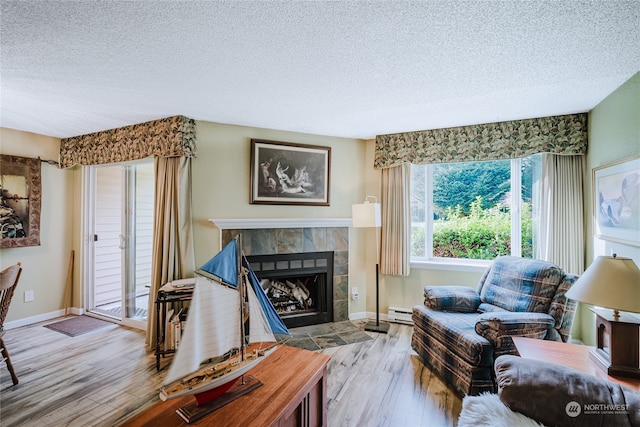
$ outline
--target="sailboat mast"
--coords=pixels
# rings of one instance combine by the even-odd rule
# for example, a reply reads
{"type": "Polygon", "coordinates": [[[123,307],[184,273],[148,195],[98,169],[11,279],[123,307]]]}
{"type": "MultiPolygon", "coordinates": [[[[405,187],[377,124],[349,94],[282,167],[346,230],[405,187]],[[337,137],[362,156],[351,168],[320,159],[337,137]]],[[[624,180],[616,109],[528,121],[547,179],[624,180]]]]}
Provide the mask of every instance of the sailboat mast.
{"type": "Polygon", "coordinates": [[[238,278],[237,283],[238,281],[240,300],[240,318],[241,340],[241,360],[245,361],[245,349],[246,345],[245,326],[244,322],[245,302],[245,290],[242,275],[242,256],[241,235],[238,235],[235,237],[236,241],[237,254],[238,278]]]}

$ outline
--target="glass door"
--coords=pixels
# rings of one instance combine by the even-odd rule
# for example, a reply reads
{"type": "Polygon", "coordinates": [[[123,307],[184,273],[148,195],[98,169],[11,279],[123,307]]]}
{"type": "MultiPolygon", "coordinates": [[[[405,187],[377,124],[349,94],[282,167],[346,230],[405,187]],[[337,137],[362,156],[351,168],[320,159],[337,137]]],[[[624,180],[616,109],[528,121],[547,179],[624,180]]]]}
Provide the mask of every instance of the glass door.
{"type": "Polygon", "coordinates": [[[151,269],[152,233],[153,223],[154,166],[152,160],[138,163],[89,167],[86,175],[88,192],[87,197],[87,270],[86,279],[89,312],[119,320],[132,326],[146,327],[151,269]]]}

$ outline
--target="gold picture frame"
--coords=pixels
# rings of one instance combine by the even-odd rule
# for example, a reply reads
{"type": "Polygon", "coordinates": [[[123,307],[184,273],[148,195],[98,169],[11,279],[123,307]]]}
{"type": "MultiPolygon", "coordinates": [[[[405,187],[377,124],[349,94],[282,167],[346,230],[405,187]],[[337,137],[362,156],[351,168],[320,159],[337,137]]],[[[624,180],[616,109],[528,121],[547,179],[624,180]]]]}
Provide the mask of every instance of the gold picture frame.
{"type": "Polygon", "coordinates": [[[6,155],[0,155],[0,229],[1,233],[0,248],[7,248],[33,246],[40,246],[41,186],[41,161],[37,159],[6,155]]]}

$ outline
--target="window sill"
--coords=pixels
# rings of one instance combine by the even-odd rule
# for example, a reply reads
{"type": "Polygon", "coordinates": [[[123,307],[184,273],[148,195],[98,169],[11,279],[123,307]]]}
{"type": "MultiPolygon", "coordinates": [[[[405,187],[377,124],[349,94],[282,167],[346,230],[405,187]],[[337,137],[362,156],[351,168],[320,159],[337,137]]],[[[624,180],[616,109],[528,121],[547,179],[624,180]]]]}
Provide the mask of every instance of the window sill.
{"type": "Polygon", "coordinates": [[[453,271],[476,272],[483,272],[491,265],[492,261],[488,261],[456,260],[446,260],[437,260],[411,261],[409,266],[413,269],[444,270],[453,271]]]}

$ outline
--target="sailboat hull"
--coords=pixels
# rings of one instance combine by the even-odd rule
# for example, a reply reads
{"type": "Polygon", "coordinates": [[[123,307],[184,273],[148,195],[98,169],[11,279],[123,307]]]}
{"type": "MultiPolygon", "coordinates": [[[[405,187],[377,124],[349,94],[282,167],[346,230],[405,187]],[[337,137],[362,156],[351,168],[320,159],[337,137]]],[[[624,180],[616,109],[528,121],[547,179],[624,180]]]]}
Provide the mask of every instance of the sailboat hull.
{"type": "Polygon", "coordinates": [[[201,393],[194,394],[196,401],[196,405],[199,406],[218,398],[223,395],[228,391],[236,384],[240,377],[234,379],[223,385],[209,390],[201,393]]]}
{"type": "MultiPolygon", "coordinates": [[[[175,398],[191,395],[203,395],[210,391],[219,389],[221,395],[226,391],[222,388],[230,388],[236,380],[263,361],[268,356],[275,351],[276,345],[265,351],[255,351],[246,356],[245,360],[239,360],[240,356],[237,355],[238,360],[231,361],[219,374],[211,373],[211,366],[206,366],[186,379],[176,383],[167,385],[160,390],[160,399],[164,401],[175,398]]],[[[207,401],[216,397],[214,392],[207,401]]]]}

